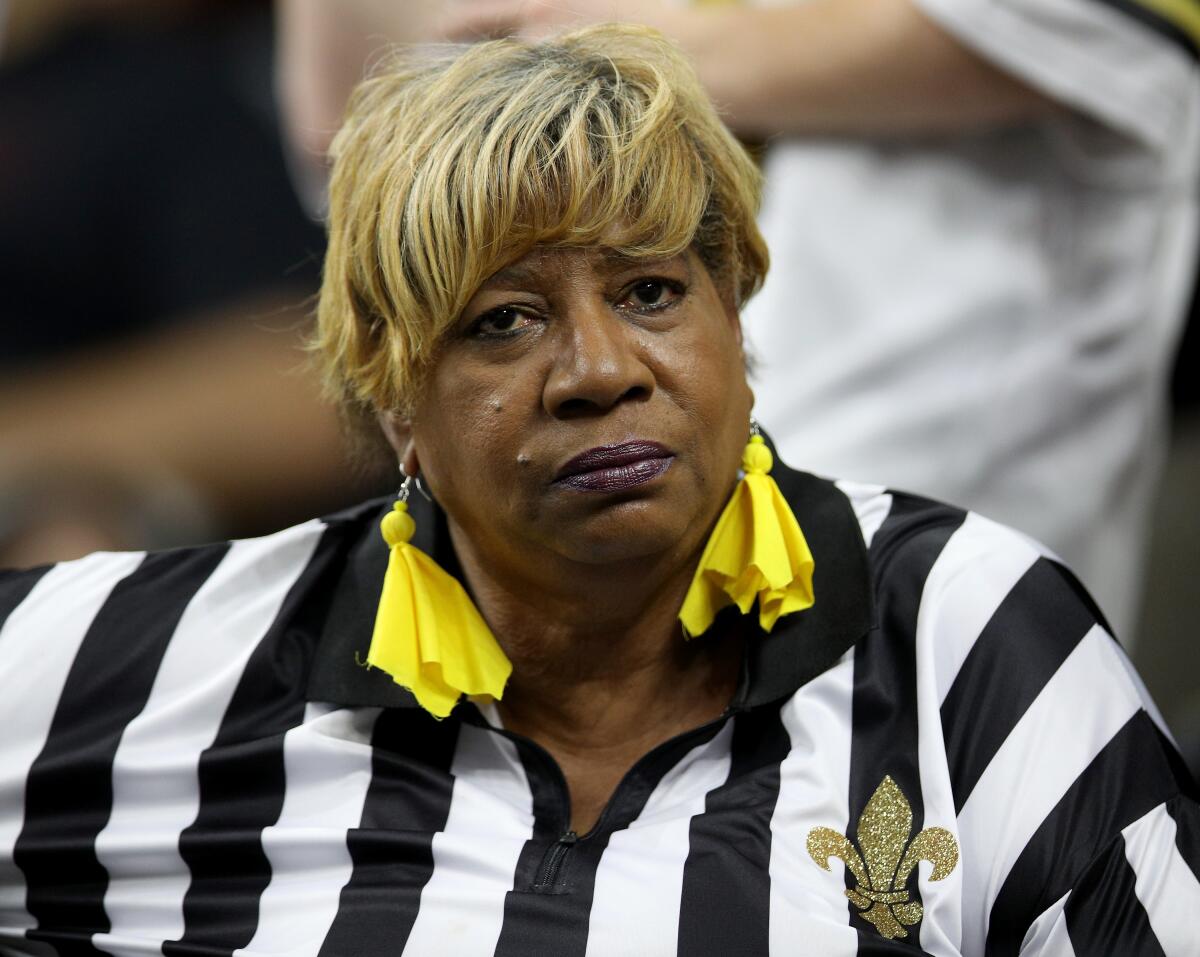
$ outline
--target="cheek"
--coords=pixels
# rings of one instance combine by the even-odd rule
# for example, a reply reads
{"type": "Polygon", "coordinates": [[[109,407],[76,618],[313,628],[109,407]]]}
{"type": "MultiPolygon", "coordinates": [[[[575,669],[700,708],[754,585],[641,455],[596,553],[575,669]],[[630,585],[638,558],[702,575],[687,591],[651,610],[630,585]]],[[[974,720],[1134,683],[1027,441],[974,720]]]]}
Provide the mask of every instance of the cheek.
{"type": "Polygon", "coordinates": [[[734,474],[740,463],[743,448],[749,437],[749,425],[753,396],[746,379],[742,353],[735,337],[727,334],[709,336],[694,344],[693,361],[689,363],[688,375],[694,397],[694,410],[708,438],[713,459],[711,466],[716,474],[734,474]]]}
{"type": "Polygon", "coordinates": [[[744,424],[747,429],[752,400],[745,374],[743,357],[737,339],[726,330],[709,326],[708,333],[688,331],[673,343],[662,342],[657,350],[656,362],[661,370],[659,384],[674,393],[680,405],[718,429],[726,422],[739,428],[744,424]]]}
{"type": "Polygon", "coordinates": [[[515,377],[483,377],[452,369],[436,376],[414,416],[414,433],[422,466],[432,488],[439,493],[444,505],[479,498],[479,484],[494,482],[497,475],[518,458],[522,430],[515,414],[518,404],[509,387],[515,377]]]}

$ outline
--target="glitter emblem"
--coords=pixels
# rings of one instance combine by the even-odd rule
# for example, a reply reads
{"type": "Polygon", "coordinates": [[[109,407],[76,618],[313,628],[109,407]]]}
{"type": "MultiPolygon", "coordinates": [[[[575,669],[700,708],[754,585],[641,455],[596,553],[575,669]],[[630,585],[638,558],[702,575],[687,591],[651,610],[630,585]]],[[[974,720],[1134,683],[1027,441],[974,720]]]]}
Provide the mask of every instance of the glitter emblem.
{"type": "Polygon", "coordinates": [[[905,926],[912,926],[921,920],[924,911],[919,901],[910,901],[910,893],[905,887],[908,877],[920,860],[929,860],[934,866],[929,879],[936,882],[949,875],[957,865],[959,854],[958,845],[950,832],[940,827],[925,828],[912,840],[912,811],[909,802],[890,776],[885,776],[866,805],[857,825],[857,848],[845,835],[826,827],[815,827],[808,833],[807,846],[809,854],[818,865],[829,872],[829,858],[841,859],[856,879],[856,887],[844,891],[864,919],[870,922],[886,940],[907,937],[905,926]]]}

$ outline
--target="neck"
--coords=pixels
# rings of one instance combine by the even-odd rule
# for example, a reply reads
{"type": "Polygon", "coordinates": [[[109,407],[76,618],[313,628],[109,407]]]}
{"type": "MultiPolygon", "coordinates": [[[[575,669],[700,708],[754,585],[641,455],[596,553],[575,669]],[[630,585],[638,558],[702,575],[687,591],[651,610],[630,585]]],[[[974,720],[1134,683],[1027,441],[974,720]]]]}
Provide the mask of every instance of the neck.
{"type": "Polygon", "coordinates": [[[735,691],[742,651],[740,635],[711,632],[686,641],[675,618],[665,623],[650,615],[623,631],[577,630],[573,641],[561,629],[552,641],[506,643],[515,668],[498,710],[506,727],[535,741],[548,751],[564,774],[570,802],[570,828],[580,835],[592,831],[623,778],[639,759],[667,740],[718,718],[725,711],[735,691]]]}
{"type": "Polygon", "coordinates": [[[663,741],[717,718],[728,706],[736,687],[742,650],[740,635],[710,633],[685,641],[676,615],[691,582],[695,560],[673,563],[662,557],[613,569],[558,569],[552,580],[540,585],[497,581],[467,548],[458,550],[463,571],[481,611],[514,667],[499,710],[506,727],[539,743],[553,755],[564,771],[572,795],[574,827],[581,832],[589,829],[621,777],[637,759],[663,741]]]}
{"type": "Polygon", "coordinates": [[[600,742],[643,742],[648,732],[661,739],[711,719],[723,711],[733,694],[740,658],[740,643],[713,633],[686,641],[675,615],[683,595],[646,610],[642,615],[622,621],[616,615],[571,625],[561,620],[551,623],[545,618],[524,633],[508,628],[502,643],[515,668],[501,709],[507,723],[537,739],[552,739],[580,750],[600,742]]]}
{"type": "Polygon", "coordinates": [[[561,759],[563,752],[593,760],[606,754],[626,762],[622,770],[657,744],[718,717],[728,705],[736,687],[742,645],[736,636],[705,635],[687,642],[676,628],[668,640],[652,648],[614,640],[609,646],[589,645],[589,653],[605,659],[606,667],[577,668],[573,673],[549,667],[545,658],[526,668],[517,663],[500,709],[507,727],[533,738],[561,759]]]}

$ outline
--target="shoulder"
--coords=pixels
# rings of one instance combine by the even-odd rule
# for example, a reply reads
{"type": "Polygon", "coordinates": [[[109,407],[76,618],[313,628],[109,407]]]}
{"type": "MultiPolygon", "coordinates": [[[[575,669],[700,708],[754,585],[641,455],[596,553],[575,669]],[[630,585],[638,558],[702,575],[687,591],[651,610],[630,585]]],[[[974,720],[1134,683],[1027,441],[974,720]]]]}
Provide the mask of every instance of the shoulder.
{"type": "Polygon", "coordinates": [[[875,688],[881,683],[905,689],[919,727],[921,783],[911,788],[949,822],[962,851],[963,938],[973,949],[1017,953],[1027,928],[1052,940],[1069,924],[1071,939],[1085,940],[1085,926],[1095,926],[1123,941],[1130,929],[1099,922],[1099,912],[1131,913],[1127,890],[1135,885],[1150,916],[1166,907],[1156,889],[1142,886],[1157,866],[1196,871],[1198,848],[1177,843],[1176,833],[1191,841],[1196,819],[1194,788],[1157,710],[1091,596],[1057,556],[1018,531],[965,510],[883,488],[839,483],[862,527],[876,606],[872,631],[856,648],[854,685],[876,709],[887,696],[875,688]]]}
{"type": "Polygon", "coordinates": [[[365,508],[307,522],[263,537],[154,552],[95,553],[81,559],[28,570],[0,572],[0,645],[9,670],[34,657],[70,661],[87,645],[93,655],[110,653],[124,659],[135,652],[163,648],[189,630],[236,634],[251,642],[260,631],[249,620],[281,613],[315,582],[317,575],[357,532],[365,508]]]}
{"type": "Polygon", "coordinates": [[[842,482],[837,485],[847,495],[861,526],[876,600],[876,626],[890,638],[911,645],[925,679],[933,683],[938,700],[948,707],[960,696],[979,702],[967,688],[973,671],[980,671],[989,685],[1032,696],[1075,653],[1086,647],[1110,664],[1110,683],[1140,697],[1142,690],[1099,605],[1073,573],[1053,552],[1026,534],[970,511],[903,492],[842,482]]]}
{"type": "MultiPolygon", "coordinates": [[[[1170,737],[1157,710],[1094,599],[1066,565],[1031,537],[973,512],[884,488],[839,483],[858,516],[867,548],[869,574],[876,605],[870,643],[891,649],[890,659],[912,668],[925,719],[939,724],[957,807],[964,808],[985,778],[994,785],[1011,773],[1024,779],[1035,763],[1034,754],[1053,755],[1047,775],[1080,774],[1107,751],[1114,771],[1142,744],[1162,758],[1155,775],[1168,797],[1187,777],[1177,774],[1170,737]]],[[[1075,778],[1063,777],[1064,788],[1075,778]]]]}
{"type": "Polygon", "coordinates": [[[280,729],[303,712],[335,592],[359,534],[375,509],[356,514],[311,521],[265,537],[149,553],[101,553],[43,568],[0,576],[0,726],[14,732],[0,737],[0,763],[14,775],[27,773],[45,786],[38,800],[73,784],[72,774],[85,764],[101,775],[120,746],[171,754],[182,739],[212,741],[219,732],[227,742],[261,733],[273,720],[280,729]]]}

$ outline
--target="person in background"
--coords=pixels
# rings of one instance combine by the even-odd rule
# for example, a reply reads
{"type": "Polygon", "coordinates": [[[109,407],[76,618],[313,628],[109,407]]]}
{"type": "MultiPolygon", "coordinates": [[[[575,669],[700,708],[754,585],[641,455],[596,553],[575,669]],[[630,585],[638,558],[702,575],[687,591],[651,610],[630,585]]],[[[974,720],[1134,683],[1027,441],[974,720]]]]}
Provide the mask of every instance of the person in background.
{"type": "Polygon", "coordinates": [[[272,92],[272,20],[269,4],[247,0],[68,0],[16,0],[5,5],[0,55],[0,562],[19,566],[74,557],[99,548],[158,547],[259,532],[356,498],[363,486],[346,462],[335,412],[320,400],[302,346],[325,237],[298,204],[286,170],[272,92]]]}
{"type": "Polygon", "coordinates": [[[397,4],[368,0],[283,0],[281,80],[292,137],[311,158],[322,156],[350,87],[382,42],[435,38],[468,39],[508,34],[537,38],[585,21],[630,19],[658,27],[689,53],[727,122],[743,137],[766,141],[767,189],[761,223],[778,265],[747,314],[747,333],[757,366],[757,412],[788,456],[818,471],[919,488],[993,516],[1043,539],[1077,569],[1125,640],[1130,642],[1141,589],[1147,515],[1164,449],[1164,400],[1169,362],[1181,328],[1197,255],[1197,186],[1200,182],[1200,22],[1186,4],[1097,0],[820,0],[759,6],[657,2],[478,0],[397,4]]]}

